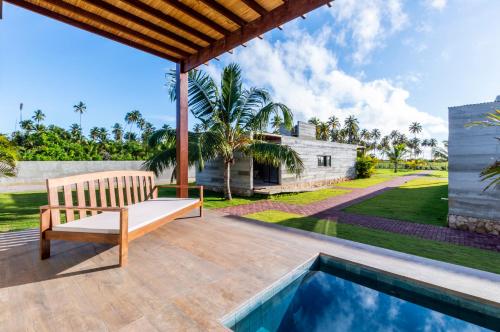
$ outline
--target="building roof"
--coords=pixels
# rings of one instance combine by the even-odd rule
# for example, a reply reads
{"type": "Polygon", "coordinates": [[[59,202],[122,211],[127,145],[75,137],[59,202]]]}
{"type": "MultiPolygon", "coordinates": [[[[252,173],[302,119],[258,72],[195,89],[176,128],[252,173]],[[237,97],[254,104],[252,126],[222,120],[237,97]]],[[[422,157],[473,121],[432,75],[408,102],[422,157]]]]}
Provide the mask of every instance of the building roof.
{"type": "Polygon", "coordinates": [[[184,72],[194,68],[234,48],[322,5],[329,4],[330,0],[184,0],[100,0],[4,0],[10,3],[147,52],[180,64],[184,72]]]}

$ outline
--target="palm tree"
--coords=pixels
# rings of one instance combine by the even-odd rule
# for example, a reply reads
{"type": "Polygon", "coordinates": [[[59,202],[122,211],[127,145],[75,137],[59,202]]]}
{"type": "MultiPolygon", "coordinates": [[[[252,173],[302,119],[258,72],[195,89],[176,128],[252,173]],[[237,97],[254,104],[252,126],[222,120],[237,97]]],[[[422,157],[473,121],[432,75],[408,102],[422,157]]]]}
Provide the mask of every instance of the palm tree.
{"type": "Polygon", "coordinates": [[[362,129],[359,135],[361,140],[363,141],[363,145],[367,146],[367,148],[370,144],[369,143],[370,138],[371,140],[371,135],[370,131],[366,129],[362,129]]]}
{"type": "Polygon", "coordinates": [[[438,143],[436,139],[434,138],[432,138],[428,140],[428,147],[432,148],[431,149],[431,158],[429,159],[432,159],[432,150],[436,147],[438,143]]]}
{"type": "Polygon", "coordinates": [[[99,137],[100,135],[100,129],[97,127],[92,127],[90,131],[90,135],[89,135],[91,140],[95,142],[99,137]]]}
{"type": "Polygon", "coordinates": [[[20,127],[28,133],[29,133],[35,129],[35,128],[34,124],[32,120],[24,120],[20,122],[20,127]]]}
{"type": "Polygon", "coordinates": [[[82,130],[80,126],[77,124],[75,123],[70,126],[70,133],[72,138],[79,141],[80,139],[81,141],[82,134],[82,130]]]}
{"type": "Polygon", "coordinates": [[[82,114],[86,112],[87,108],[87,107],[81,100],[79,103],[73,106],[74,112],[79,114],[79,124],[80,128],[82,128],[81,117],[82,119],[82,114]]]}
{"type": "Polygon", "coordinates": [[[432,154],[434,159],[439,159],[447,161],[448,159],[448,142],[449,141],[446,140],[442,141],[443,145],[443,147],[436,147],[434,150],[433,148],[432,154]]]}
{"type": "Polygon", "coordinates": [[[381,132],[379,129],[375,128],[371,131],[372,144],[374,151],[376,157],[377,153],[378,142],[381,137],[381,132]]]}
{"type": "Polygon", "coordinates": [[[321,120],[319,118],[315,117],[308,119],[308,123],[311,124],[315,125],[316,133],[316,139],[320,140],[320,136],[319,127],[321,123],[321,120]]]}
{"type": "Polygon", "coordinates": [[[411,149],[412,153],[412,157],[415,157],[416,159],[417,154],[417,150],[421,151],[420,148],[420,139],[416,137],[415,137],[408,141],[408,147],[411,149]]]}
{"type": "Polygon", "coordinates": [[[16,164],[18,157],[17,151],[15,147],[4,135],[0,135],[0,177],[12,177],[16,176],[17,171],[16,164]]]}
{"type": "Polygon", "coordinates": [[[283,120],[279,114],[275,114],[273,117],[273,119],[271,121],[271,128],[273,129],[273,133],[275,134],[279,134],[280,133],[280,129],[283,124],[283,120]]]}
{"type": "Polygon", "coordinates": [[[328,124],[324,122],[320,122],[320,124],[316,127],[317,129],[317,138],[321,140],[327,141],[329,137],[330,132],[328,124]]]}
{"type": "Polygon", "coordinates": [[[137,110],[133,110],[133,111],[126,113],[125,119],[126,123],[130,125],[130,129],[129,132],[132,132],[132,126],[134,123],[138,123],[138,121],[142,118],[142,114],[137,110]]]}
{"type": "Polygon", "coordinates": [[[379,146],[378,144],[378,149],[381,150],[382,156],[383,158],[385,154],[385,151],[389,149],[390,147],[391,140],[389,136],[384,136],[381,140],[379,146]]]}
{"type": "Polygon", "coordinates": [[[101,144],[105,143],[108,140],[108,136],[109,134],[107,129],[103,127],[100,127],[98,131],[98,138],[101,144]]]}
{"type": "Polygon", "coordinates": [[[122,141],[123,137],[123,129],[122,127],[119,123],[115,123],[112,128],[112,133],[115,141],[120,142],[122,141]]]}
{"type": "Polygon", "coordinates": [[[329,117],[327,123],[331,131],[332,130],[336,130],[340,128],[340,122],[339,118],[334,115],[333,115],[329,117]]]}
{"type": "Polygon", "coordinates": [[[45,115],[42,111],[38,109],[38,110],[35,111],[33,117],[32,115],[32,119],[38,124],[36,125],[40,125],[41,121],[43,121],[44,120],[46,116],[45,115]]]}
{"type": "Polygon", "coordinates": [[[421,132],[422,132],[422,126],[421,124],[417,122],[414,122],[410,124],[409,129],[410,133],[414,134],[414,137],[421,132]]]}
{"type": "MultiPolygon", "coordinates": [[[[500,186],[500,161],[496,160],[494,163],[483,169],[480,174],[482,182],[487,180],[491,182],[483,189],[486,190],[493,186],[496,187],[500,186]]],[[[468,124],[465,126],[477,126],[490,127],[495,126],[500,127],[500,110],[496,110],[495,113],[488,113],[485,120],[481,121],[476,121],[468,124]]],[[[500,141],[500,137],[496,136],[495,139],[500,141]]]]}
{"type": "Polygon", "coordinates": [[[398,169],[398,165],[403,159],[406,155],[407,153],[406,146],[403,142],[402,144],[392,144],[392,146],[386,149],[385,150],[385,154],[386,153],[391,163],[392,162],[394,166],[394,172],[397,173],[398,169]]]}
{"type": "Polygon", "coordinates": [[[132,132],[128,132],[124,134],[125,141],[126,140],[130,142],[134,142],[137,141],[137,134],[132,132]]]}
{"type": "Polygon", "coordinates": [[[147,144],[148,141],[150,136],[152,135],[155,130],[154,126],[149,122],[146,121],[143,126],[142,133],[141,137],[143,142],[147,144]]]}
{"type": "Polygon", "coordinates": [[[344,128],[346,131],[346,135],[347,133],[348,140],[347,140],[349,144],[354,144],[357,142],[359,135],[358,133],[359,129],[359,122],[357,118],[355,116],[351,115],[352,116],[347,117],[344,122],[344,128]]]}
{"type": "MultiPolygon", "coordinates": [[[[208,126],[208,131],[190,136],[188,151],[188,160],[193,164],[197,162],[198,167],[202,168],[206,160],[221,160],[223,165],[224,179],[224,194],[226,199],[232,200],[230,184],[231,165],[235,163],[235,154],[240,153],[252,158],[257,162],[277,167],[283,164],[289,171],[298,175],[303,171],[303,163],[297,152],[288,146],[269,142],[262,140],[261,134],[269,125],[271,115],[279,114],[283,119],[283,123],[286,128],[291,129],[293,120],[292,114],[287,106],[272,101],[268,92],[259,88],[245,89],[242,84],[241,69],[237,64],[230,64],[222,70],[220,88],[210,76],[199,70],[190,71],[188,77],[188,88],[189,106],[193,116],[208,126]]],[[[147,161],[145,167],[156,172],[169,166],[175,165],[175,146],[164,150],[147,161]]],[[[170,96],[175,98],[175,73],[171,72],[169,88],[170,96]]],[[[151,137],[150,142],[154,142],[164,131],[151,137]]]]}

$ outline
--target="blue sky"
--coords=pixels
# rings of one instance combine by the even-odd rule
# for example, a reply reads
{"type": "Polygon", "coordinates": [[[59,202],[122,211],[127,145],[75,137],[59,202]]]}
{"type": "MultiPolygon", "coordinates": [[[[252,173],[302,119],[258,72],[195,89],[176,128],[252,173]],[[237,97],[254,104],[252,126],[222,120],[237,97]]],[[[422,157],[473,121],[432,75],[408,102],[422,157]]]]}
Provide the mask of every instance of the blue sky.
{"type": "MultiPolygon", "coordinates": [[[[247,48],[239,47],[233,55],[228,54],[202,68],[215,75],[219,75],[222,65],[236,61],[243,67],[246,84],[268,88],[275,99],[291,106],[298,120],[316,116],[325,121],[331,114],[342,118],[355,113],[364,128],[381,128],[386,133],[393,129],[405,130],[410,121],[419,121],[425,126],[423,136],[447,139],[447,106],[490,101],[500,93],[499,24],[500,0],[337,0],[330,9],[325,7],[308,14],[306,20],[298,19],[286,25],[284,31],[276,30],[266,34],[264,40],[253,40],[247,48]]],[[[77,29],[8,4],[4,4],[4,18],[0,23],[0,132],[11,132],[19,116],[18,105],[23,101],[25,118],[38,108],[47,114],[47,121],[67,128],[79,120],[71,106],[81,100],[87,104],[88,111],[82,119],[85,132],[93,126],[111,127],[115,122],[123,123],[124,113],[137,108],[156,126],[175,123],[175,110],[166,93],[165,73],[175,65],[167,61],[77,29]]]]}

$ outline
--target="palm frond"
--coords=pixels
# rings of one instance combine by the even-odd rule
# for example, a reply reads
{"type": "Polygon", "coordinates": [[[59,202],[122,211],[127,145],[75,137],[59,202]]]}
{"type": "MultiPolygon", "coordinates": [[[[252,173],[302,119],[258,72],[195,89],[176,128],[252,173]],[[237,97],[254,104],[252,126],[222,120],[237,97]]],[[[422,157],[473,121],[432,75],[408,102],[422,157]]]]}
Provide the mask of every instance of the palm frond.
{"type": "Polygon", "coordinates": [[[282,164],[284,164],[288,171],[297,175],[300,175],[304,169],[304,164],[298,153],[290,147],[286,145],[277,144],[261,141],[255,141],[244,150],[245,153],[250,155],[254,160],[260,163],[275,166],[273,167],[278,167],[282,164]]]}
{"type": "Polygon", "coordinates": [[[222,74],[221,83],[221,104],[220,115],[224,122],[231,123],[232,115],[237,109],[239,99],[240,99],[242,91],[242,83],[241,70],[238,64],[232,63],[225,67],[222,74]]]}
{"type": "Polygon", "coordinates": [[[163,128],[153,132],[149,138],[148,143],[148,145],[152,148],[158,147],[161,144],[165,144],[169,145],[175,143],[175,138],[176,134],[175,129],[169,128],[163,128]]]}
{"type": "Polygon", "coordinates": [[[269,124],[271,115],[278,115],[282,116],[283,120],[283,125],[288,129],[292,129],[293,120],[293,116],[291,111],[285,104],[279,103],[269,102],[256,113],[253,118],[248,125],[249,129],[260,131],[265,130],[269,124]]]}
{"type": "Polygon", "coordinates": [[[481,181],[490,181],[488,185],[484,188],[484,191],[488,190],[489,188],[494,187],[500,186],[500,161],[496,161],[496,162],[486,168],[480,173],[481,181]]]}

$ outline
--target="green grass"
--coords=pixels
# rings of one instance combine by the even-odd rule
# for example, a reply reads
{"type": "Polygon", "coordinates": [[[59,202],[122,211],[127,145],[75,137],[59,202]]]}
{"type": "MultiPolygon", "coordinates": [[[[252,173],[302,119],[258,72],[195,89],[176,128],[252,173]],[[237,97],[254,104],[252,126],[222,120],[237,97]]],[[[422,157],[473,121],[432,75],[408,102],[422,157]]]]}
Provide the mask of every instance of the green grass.
{"type": "Polygon", "coordinates": [[[403,235],[352,225],[339,223],[273,210],[269,210],[247,215],[244,217],[271,223],[340,238],[384,248],[433,259],[500,274],[500,253],[441,242],[422,239],[410,236],[403,235]]]}
{"type": "Polygon", "coordinates": [[[436,170],[431,173],[431,176],[436,177],[442,178],[446,178],[447,179],[449,175],[448,172],[449,171],[436,170]]]}
{"type": "Polygon", "coordinates": [[[334,189],[328,188],[315,191],[307,192],[294,193],[280,194],[273,195],[269,198],[272,200],[284,203],[300,205],[304,205],[309,204],[329,198],[345,194],[351,192],[351,190],[339,189],[334,189]]]}
{"type": "Polygon", "coordinates": [[[391,180],[395,177],[400,176],[416,174],[422,171],[404,170],[399,171],[395,174],[394,171],[389,169],[376,169],[375,174],[370,178],[362,179],[358,179],[342,182],[335,185],[336,187],[349,188],[365,188],[385,182],[391,180]]]}
{"type": "Polygon", "coordinates": [[[0,232],[4,232],[20,230],[29,228],[38,227],[39,223],[39,207],[47,204],[47,194],[44,192],[25,192],[23,193],[4,193],[0,194],[0,232]]]}
{"type": "Polygon", "coordinates": [[[435,179],[424,177],[410,181],[399,187],[392,189],[372,198],[355,205],[346,208],[344,211],[351,213],[376,216],[418,223],[446,226],[446,219],[448,211],[448,201],[441,199],[447,197],[448,191],[447,180],[435,179]]]}

